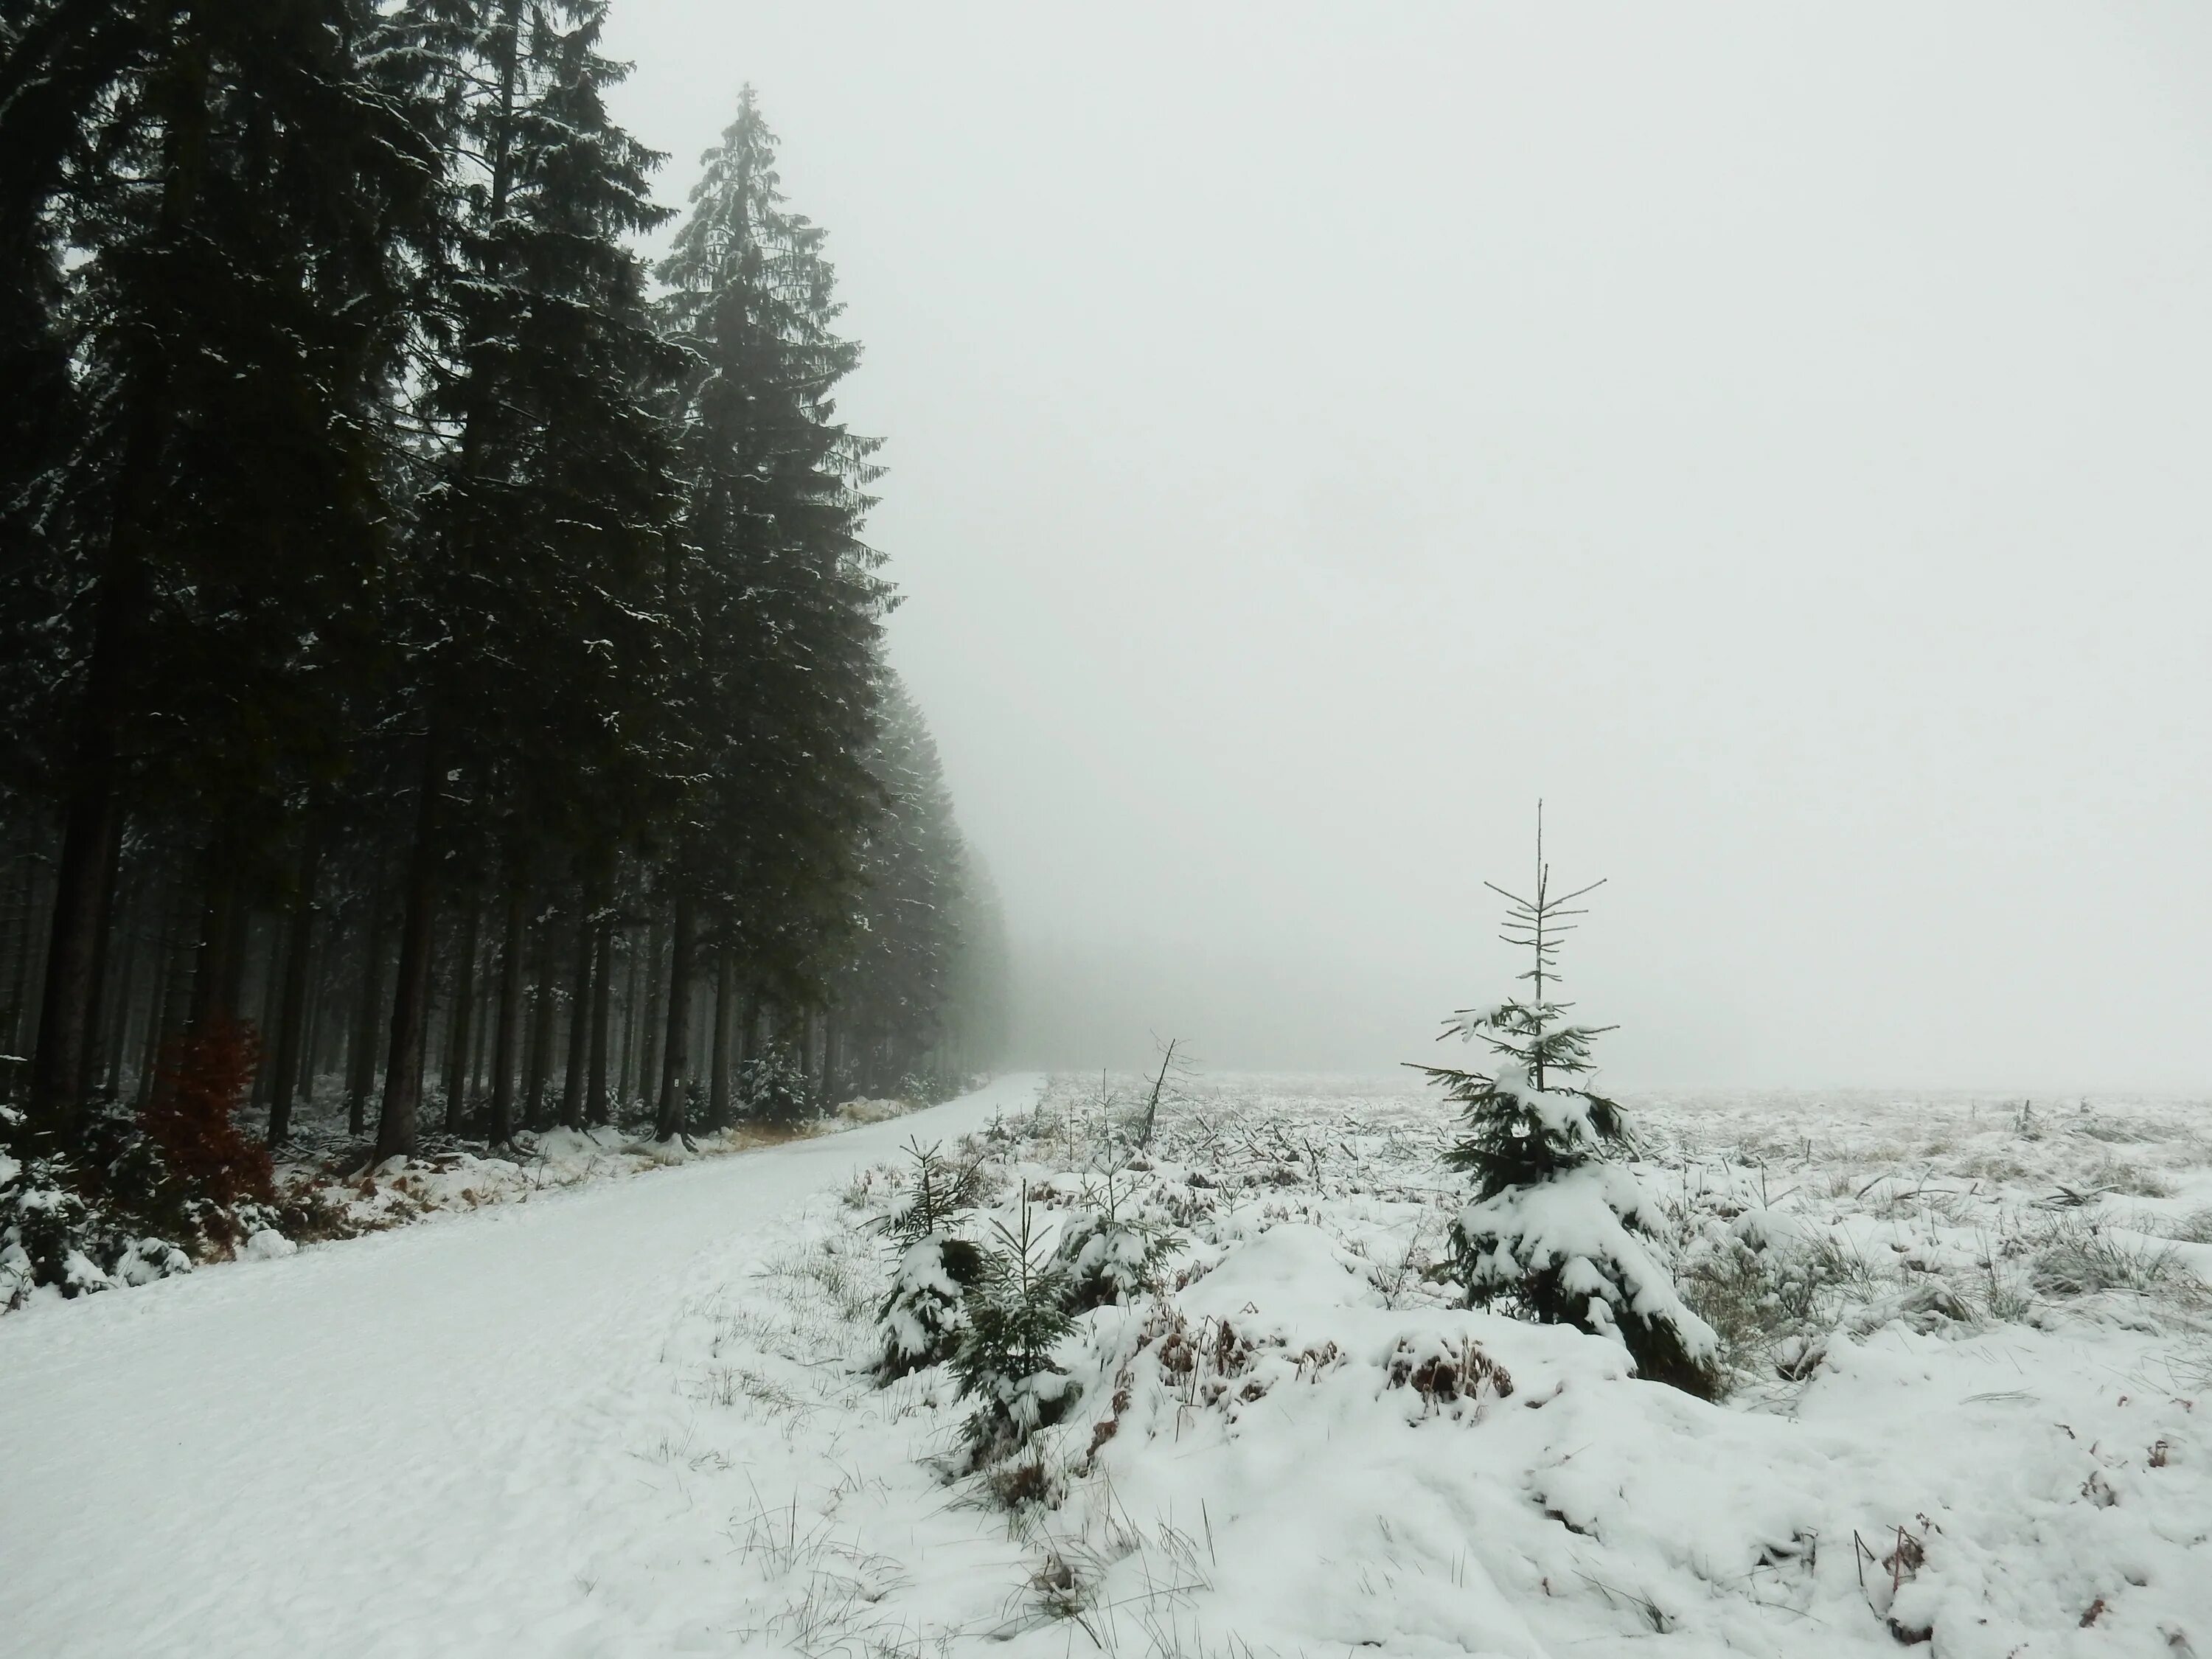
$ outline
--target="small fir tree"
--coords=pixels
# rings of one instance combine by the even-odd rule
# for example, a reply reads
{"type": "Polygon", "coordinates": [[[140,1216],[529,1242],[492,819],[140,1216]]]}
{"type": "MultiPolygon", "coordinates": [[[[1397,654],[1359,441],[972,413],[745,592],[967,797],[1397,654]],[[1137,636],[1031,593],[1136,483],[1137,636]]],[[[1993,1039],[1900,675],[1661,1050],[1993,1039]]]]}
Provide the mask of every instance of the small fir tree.
{"type": "Polygon", "coordinates": [[[965,1297],[967,1327],[951,1361],[962,1398],[976,1400],[977,1408],[963,1427],[972,1467],[982,1467],[1019,1449],[1038,1430],[1059,1422],[1079,1398],[1079,1386],[1052,1358],[1054,1347],[1073,1330],[1070,1276],[1034,1231],[1031,1208],[1024,1203],[1018,1231],[994,1221],[1000,1246],[989,1254],[983,1276],[965,1297]]]}
{"type": "Polygon", "coordinates": [[[977,1202],[978,1179],[973,1164],[952,1164],[936,1145],[923,1148],[916,1140],[904,1149],[915,1164],[912,1190],[907,1200],[885,1220],[883,1231],[900,1253],[891,1289],[878,1313],[878,1328],[884,1346],[876,1372],[884,1384],[952,1358],[967,1328],[966,1297],[985,1277],[987,1261],[981,1246],[957,1236],[957,1230],[977,1202]]]}
{"type": "Polygon", "coordinates": [[[802,1124],[822,1116],[826,1104],[814,1082],[797,1059],[787,1050],[776,1049],[734,1067],[733,1089],[744,1120],[762,1126],[786,1127],[802,1124]]]}
{"type": "Polygon", "coordinates": [[[1160,1270],[1175,1248],[1169,1236],[1146,1218],[1135,1180],[1124,1166],[1109,1169],[1097,1181],[1086,1182],[1084,1206],[1073,1212],[1061,1230],[1054,1251],[1054,1262],[1066,1274],[1071,1309],[1078,1313],[1106,1305],[1127,1305],[1158,1287],[1160,1270]]]}
{"type": "Polygon", "coordinates": [[[1545,1323],[1566,1323],[1622,1341],[1644,1376],[1709,1399],[1717,1389],[1717,1338],[1680,1299],[1668,1271],[1648,1244],[1653,1231],[1650,1206],[1633,1174],[1617,1160],[1633,1147],[1620,1106],[1584,1086],[1593,1038],[1611,1029],[1570,1023],[1568,1004],[1550,1000],[1559,981],[1555,956],[1578,910],[1571,905],[1603,882],[1555,896],[1543,855],[1540,801],[1534,896],[1524,897],[1486,883],[1509,903],[1503,939],[1531,952],[1528,997],[1454,1014],[1442,1036],[1485,1042],[1495,1058],[1489,1073],[1417,1066],[1462,1109],[1468,1134],[1445,1154],[1448,1165],[1476,1176],[1476,1196],[1454,1222],[1450,1243],[1472,1306],[1502,1305],[1545,1323]]]}

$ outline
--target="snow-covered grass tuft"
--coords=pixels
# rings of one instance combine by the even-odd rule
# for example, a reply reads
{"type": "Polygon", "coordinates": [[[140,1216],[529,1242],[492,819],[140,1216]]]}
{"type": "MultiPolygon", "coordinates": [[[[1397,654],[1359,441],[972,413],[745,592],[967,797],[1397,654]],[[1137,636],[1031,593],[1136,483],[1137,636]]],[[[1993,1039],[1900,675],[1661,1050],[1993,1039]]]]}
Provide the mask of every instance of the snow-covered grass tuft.
{"type": "MultiPolygon", "coordinates": [[[[1452,1127],[1432,1102],[1401,1088],[1252,1078],[1183,1091],[1139,1148],[1092,1079],[1054,1084],[1033,1113],[1000,1120],[961,1148],[990,1190],[974,1232],[1031,1213],[1034,1247],[1081,1262],[1099,1224],[1099,1181],[1111,1171],[1115,1215],[1143,1218],[1151,1288],[1082,1307],[1055,1350],[1073,1407],[971,1462],[959,1455],[957,1393],[941,1366],[868,1390],[869,1333],[812,1329],[814,1364],[846,1364],[850,1391],[806,1429],[900,1455],[870,1505],[882,1531],[929,1540],[931,1572],[890,1598],[941,1650],[1216,1655],[1346,1649],[1539,1655],[1657,1640],[1785,1655],[1890,1650],[1925,1633],[1970,1659],[2064,1636],[2077,1653],[2122,1653],[2180,1630],[2212,1652],[2212,1572],[2197,1513],[2212,1458],[2189,1388],[2212,1383],[2201,1306],[2212,1249],[2188,1237],[2212,1201],[2212,1180],[2166,1150],[2193,1143],[2193,1114],[2158,1102],[2081,1114],[1965,1098],[1813,1105],[1775,1097],[1634,1102],[1648,1134],[1636,1174],[1656,1212],[1650,1247],[1719,1339],[1730,1395],[1715,1405],[1640,1382],[1618,1342],[1469,1309],[1444,1243],[1465,1188],[1437,1159],[1452,1127]],[[1013,1554],[955,1543],[934,1528],[996,1516],[1013,1554]]],[[[887,1169],[846,1189],[835,1226],[891,1210],[901,1187],[887,1169]]],[[[805,1289],[839,1323],[866,1300],[816,1277],[805,1289]]],[[[872,1267],[880,1292],[896,1264],[885,1250],[872,1267]]]]}
{"type": "Polygon", "coordinates": [[[1002,1248],[1029,1212],[1030,1258],[1073,1279],[1100,1237],[1100,1221],[1135,1229],[1116,1261],[1145,1270],[1103,1294],[1069,1295],[1066,1330],[1048,1353],[1067,1404],[979,1452],[962,1430],[977,1404],[941,1360],[886,1378],[879,1319],[908,1245],[889,1223],[915,1195],[915,1161],[882,1142],[878,1159],[697,1265],[658,1352],[625,1384],[624,1486],[650,1486],[653,1513],[585,1564],[641,1633],[624,1650],[1192,1659],[1372,1651],[1556,1659],[1646,1646],[1809,1659],[1891,1653],[1923,1638],[1947,1656],[2212,1654],[2212,1246],[2186,1236],[2212,1210],[2212,1171],[2179,1155],[2194,1142],[2198,1109],[2180,1103],[2115,1103],[2087,1113],[1969,1098],[1659,1097],[1628,1103],[1645,1129],[1634,1171],[1652,1212],[1648,1246],[1719,1338],[1728,1392],[1717,1402],[1640,1380],[1620,1343],[1469,1306],[1447,1243],[1466,1179],[1443,1166],[1453,1124],[1437,1102],[1399,1082],[1221,1079],[1162,1104],[1144,1145],[1095,1076],[1050,1086],[966,1138],[939,1129],[975,1209],[929,1226],[1002,1248]],[[2121,1190],[2113,1150],[2172,1190],[2121,1190]]]}

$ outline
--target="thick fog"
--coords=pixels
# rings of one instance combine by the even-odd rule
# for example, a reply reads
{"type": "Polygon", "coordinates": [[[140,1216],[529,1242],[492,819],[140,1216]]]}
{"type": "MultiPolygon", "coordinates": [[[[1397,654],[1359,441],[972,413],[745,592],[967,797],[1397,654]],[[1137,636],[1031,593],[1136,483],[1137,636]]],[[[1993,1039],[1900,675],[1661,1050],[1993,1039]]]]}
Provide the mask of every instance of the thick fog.
{"type": "Polygon", "coordinates": [[[2189,1088],[2212,1083],[2212,16],[2188,5],[1607,9],[773,6],[650,0],[617,8],[609,46],[637,64],[617,112],[670,159],[660,189],[675,204],[748,79],[781,134],[792,202],[827,226],[865,362],[842,410],[889,444],[872,537],[905,592],[892,651],[934,725],[964,826],[1001,889],[1017,955],[1019,1059],[1064,1066],[1131,1060],[1174,1034],[1215,1065],[1366,1069],[1424,1056],[1443,1014],[1502,994],[1514,969],[1482,880],[1525,884],[1538,796],[1561,878],[1610,878],[1564,964],[1586,1014],[1622,1027],[1603,1051],[1610,1082],[2189,1088]]]}

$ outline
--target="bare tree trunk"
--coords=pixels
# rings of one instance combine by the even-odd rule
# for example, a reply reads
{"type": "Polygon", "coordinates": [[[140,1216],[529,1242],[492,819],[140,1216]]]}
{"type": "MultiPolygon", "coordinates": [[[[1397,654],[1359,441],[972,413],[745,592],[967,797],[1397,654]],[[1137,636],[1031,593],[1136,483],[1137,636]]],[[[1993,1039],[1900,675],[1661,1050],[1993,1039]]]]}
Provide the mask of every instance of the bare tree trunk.
{"type": "Polygon", "coordinates": [[[122,885],[124,814],[118,810],[111,825],[100,885],[100,911],[93,934],[93,959],[84,993],[84,1054],[77,1064],[77,1103],[82,1107],[100,1083],[100,1041],[107,1032],[100,1016],[106,1009],[108,964],[115,939],[115,915],[118,912],[118,890],[122,885]]]}
{"type": "Polygon", "coordinates": [[[130,936],[130,951],[124,962],[118,1014],[112,1028],[106,1095],[119,1105],[126,1098],[126,1089],[136,1095],[139,1060],[145,1048],[145,1028],[150,1024],[166,960],[164,944],[167,884],[149,874],[141,883],[130,936]]]}
{"type": "Polygon", "coordinates": [[[313,1102],[317,1084],[333,1066],[331,1030],[337,1023],[331,1018],[343,964],[343,952],[329,928],[322,931],[313,952],[307,1031],[303,1047],[303,1073],[295,1098],[313,1102]]]}
{"type": "Polygon", "coordinates": [[[162,1046],[189,1004],[193,955],[190,937],[190,921],[197,908],[190,885],[180,883],[169,907],[168,921],[161,939],[158,981],[154,987],[136,1097],[136,1109],[143,1112],[151,1103],[157,1079],[162,1046]]]}
{"type": "MultiPolygon", "coordinates": [[[[285,950],[289,930],[278,917],[271,915],[267,928],[267,952],[257,1001],[260,1010],[258,1029],[265,1043],[282,1043],[282,999],[285,973],[285,950]]],[[[266,1109],[273,1080],[273,1067],[265,1062],[257,1069],[249,1104],[257,1112],[266,1109]]]]}
{"type": "Polygon", "coordinates": [[[728,1127],[732,1121],[732,1038],[739,994],[735,985],[735,954],[726,924],[716,946],[716,958],[708,1127],[716,1132],[728,1127]]]}
{"type": "Polygon", "coordinates": [[[436,917],[438,853],[438,805],[444,777],[439,762],[440,746],[434,732],[426,738],[413,846],[408,873],[391,1026],[391,1039],[375,1152],[378,1161],[416,1151],[428,1021],[430,974],[436,917]]]}
{"type": "Polygon", "coordinates": [[[585,1127],[585,1093],[592,1022],[589,1016],[593,991],[592,973],[597,930],[589,898],[576,924],[567,1059],[560,1115],[562,1127],[580,1131],[585,1127]]]}
{"type": "Polygon", "coordinates": [[[637,1071],[644,990],[641,948],[633,929],[626,929],[624,934],[628,965],[623,1018],[623,1046],[619,1066],[616,1068],[617,1110],[627,1110],[634,1095],[630,1085],[637,1071]]]}
{"type": "Polygon", "coordinates": [[[201,913],[197,933],[191,999],[185,1022],[188,1028],[199,1029],[217,1015],[231,1012],[224,1004],[224,987],[229,976],[228,965],[236,902],[230,860],[212,842],[203,855],[210,871],[202,892],[201,913]]]}
{"type": "Polygon", "coordinates": [[[143,876],[131,881],[130,896],[114,926],[123,942],[121,969],[107,1023],[107,1034],[100,1049],[106,1060],[106,1075],[102,1092],[110,1100],[120,1100],[125,1057],[134,1015],[143,947],[138,936],[145,927],[147,912],[157,903],[150,878],[143,876]]]}
{"type": "Polygon", "coordinates": [[[0,1003],[0,1052],[13,1057],[18,1053],[23,1011],[28,994],[36,911],[38,858],[35,851],[28,843],[20,858],[9,860],[8,990],[4,1003],[0,1003]]]}
{"type": "Polygon", "coordinates": [[[312,815],[305,829],[293,909],[290,916],[279,1033],[272,1080],[267,1139],[270,1147],[283,1146],[289,1138],[291,1113],[308,1034],[310,970],[317,892],[321,860],[321,832],[312,815]]]}
{"type": "Polygon", "coordinates": [[[594,1126],[609,1121],[608,1073],[611,994],[611,921],[603,916],[595,924],[592,931],[595,954],[591,1013],[587,1121],[594,1126]]]}
{"type": "Polygon", "coordinates": [[[695,940],[695,910],[690,896],[679,891],[675,899],[665,1048],[655,1138],[665,1141],[684,1135],[690,1019],[695,940]]]}
{"type": "Polygon", "coordinates": [[[363,927],[365,943],[361,971],[361,998],[349,1040],[347,1091],[348,1129],[356,1138],[365,1132],[367,1100],[374,1085],[374,1054],[380,1015],[383,1006],[382,960],[385,951],[384,890],[380,879],[373,884],[363,927]]]}
{"type": "Polygon", "coordinates": [[[642,1105],[653,1102],[658,1075],[657,1060],[660,1045],[662,1012],[661,994],[661,959],[664,953],[664,925],[657,915],[650,925],[642,963],[642,1008],[636,1034],[637,1074],[634,1096],[642,1105]]]}
{"type": "Polygon", "coordinates": [[[466,1085],[470,1100],[481,1103],[487,1098],[489,1091],[488,1072],[496,1020],[499,985],[490,971],[496,958],[495,953],[487,950],[476,1011],[471,1019],[475,1028],[471,1041],[471,1051],[466,1074],[466,1085]]]}
{"type": "Polygon", "coordinates": [[[526,931],[526,897],[519,878],[512,879],[507,899],[499,1001],[497,1034],[492,1063],[491,1107],[489,1138],[495,1146],[512,1143],[516,1074],[520,1039],[523,956],[526,931]]]}
{"type": "Polygon", "coordinates": [[[548,1092],[553,1030],[557,1013],[557,1000],[554,985],[555,925],[550,915],[540,920],[534,931],[528,1044],[526,1050],[527,1074],[525,1098],[526,1127],[534,1131],[544,1129],[548,1120],[548,1092]]]}
{"type": "Polygon", "coordinates": [[[479,944],[482,908],[480,902],[471,898],[459,946],[452,1012],[447,1029],[443,1076],[446,1096],[444,1130],[448,1135],[459,1133],[470,1077],[471,1029],[477,994],[475,971],[479,944]]]}
{"type": "MultiPolygon", "coordinates": [[[[54,884],[37,1049],[33,1057],[30,1095],[31,1115],[66,1142],[77,1139],[88,1087],[95,1014],[99,1005],[106,910],[118,845],[121,813],[116,791],[114,735],[107,716],[96,708],[98,685],[89,688],[76,760],[81,779],[69,803],[54,884]]],[[[94,646],[92,673],[96,681],[118,647],[106,638],[115,580],[111,576],[102,604],[102,636],[94,646]]]]}

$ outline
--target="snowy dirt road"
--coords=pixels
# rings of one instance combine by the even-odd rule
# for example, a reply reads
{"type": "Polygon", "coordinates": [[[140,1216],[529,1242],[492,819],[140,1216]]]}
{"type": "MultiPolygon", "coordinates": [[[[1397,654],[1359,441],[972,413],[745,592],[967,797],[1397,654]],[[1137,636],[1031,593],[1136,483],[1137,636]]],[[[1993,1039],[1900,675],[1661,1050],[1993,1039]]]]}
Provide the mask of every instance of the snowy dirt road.
{"type": "Polygon", "coordinates": [[[1018,1077],[930,1112],[823,1138],[540,1198],[268,1261],[245,1262],[0,1322],[0,1652],[12,1659],[220,1654],[228,1658],[471,1654],[617,1654],[672,1650],[624,1620],[623,1585],[595,1595],[607,1564],[645,1571],[626,1539],[689,1548],[690,1530],[667,1527],[670,1486],[640,1476],[635,1416],[662,1408],[661,1346],[681,1306],[770,1249],[780,1221],[914,1136],[956,1136],[1036,1099],[1039,1079],[1018,1077]]]}

